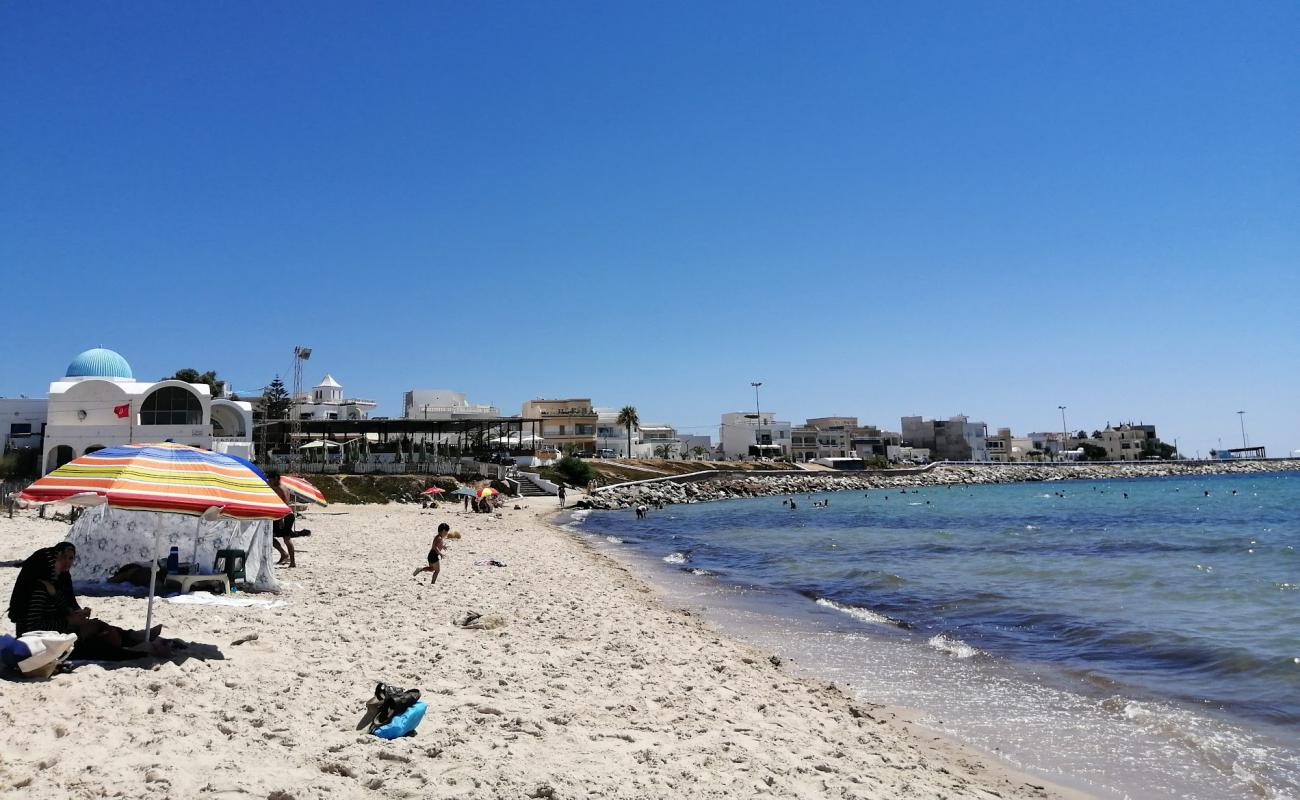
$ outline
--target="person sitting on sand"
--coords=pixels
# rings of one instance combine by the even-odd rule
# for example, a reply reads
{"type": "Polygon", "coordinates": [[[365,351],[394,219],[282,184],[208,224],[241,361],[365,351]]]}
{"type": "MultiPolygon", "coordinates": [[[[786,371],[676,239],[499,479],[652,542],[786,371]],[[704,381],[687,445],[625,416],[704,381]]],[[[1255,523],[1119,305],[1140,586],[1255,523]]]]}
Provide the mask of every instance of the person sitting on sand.
{"type": "MultiPolygon", "coordinates": [[[[77,641],[72,652],[72,658],[89,660],[116,661],[135,659],[151,655],[170,656],[170,643],[152,637],[147,651],[128,649],[141,645],[147,639],[142,632],[127,631],[90,617],[90,608],[81,608],[73,593],[70,571],[76,557],[76,547],[69,542],[62,542],[52,547],[39,549],[24,561],[14,585],[8,612],[9,618],[15,624],[18,637],[30,631],[51,631],[77,634],[77,641]]],[[[153,627],[152,635],[156,637],[161,630],[161,625],[153,627]]]]}
{"type": "Polygon", "coordinates": [[[440,571],[440,561],[446,550],[445,540],[450,530],[449,523],[440,523],[427,556],[427,566],[416,569],[413,573],[413,578],[423,572],[432,572],[431,586],[435,584],[440,571]]]}

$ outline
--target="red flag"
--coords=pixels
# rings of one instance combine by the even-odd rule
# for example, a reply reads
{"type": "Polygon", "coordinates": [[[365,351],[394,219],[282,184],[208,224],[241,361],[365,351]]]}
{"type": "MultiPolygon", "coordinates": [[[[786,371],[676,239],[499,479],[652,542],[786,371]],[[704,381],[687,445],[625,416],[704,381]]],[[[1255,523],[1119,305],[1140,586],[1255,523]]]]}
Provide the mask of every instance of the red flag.
{"type": "Polygon", "coordinates": [[[113,410],[116,416],[120,418],[124,418],[129,417],[130,407],[129,403],[116,406],[114,406],[113,410]]]}

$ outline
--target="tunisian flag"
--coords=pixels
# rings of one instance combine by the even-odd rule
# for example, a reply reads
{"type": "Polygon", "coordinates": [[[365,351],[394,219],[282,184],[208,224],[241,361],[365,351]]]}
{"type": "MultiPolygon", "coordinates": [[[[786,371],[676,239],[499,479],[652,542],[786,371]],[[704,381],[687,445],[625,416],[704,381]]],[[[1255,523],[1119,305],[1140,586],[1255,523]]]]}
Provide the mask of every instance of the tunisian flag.
{"type": "Polygon", "coordinates": [[[129,403],[115,406],[114,405],[113,410],[116,416],[120,418],[125,418],[129,416],[130,407],[129,403]]]}

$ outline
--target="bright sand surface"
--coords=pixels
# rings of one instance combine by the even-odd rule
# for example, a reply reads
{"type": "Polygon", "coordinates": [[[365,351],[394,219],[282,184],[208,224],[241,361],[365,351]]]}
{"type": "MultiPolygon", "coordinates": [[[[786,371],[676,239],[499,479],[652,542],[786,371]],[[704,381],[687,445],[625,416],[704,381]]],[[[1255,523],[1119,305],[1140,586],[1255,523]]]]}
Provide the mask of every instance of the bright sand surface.
{"type": "MultiPolygon", "coordinates": [[[[401,506],[337,506],[304,520],[314,535],[298,540],[300,567],[278,573],[287,586],[283,595],[236,595],[287,602],[279,608],[195,606],[158,602],[155,619],[169,634],[198,644],[187,658],[114,666],[83,664],[46,682],[0,681],[0,797],[214,798],[461,797],[505,798],[838,797],[1059,797],[1067,794],[912,724],[903,711],[855,702],[832,686],[793,676],[755,648],[723,637],[683,610],[668,607],[630,573],[544,520],[556,501],[536,498],[493,516],[401,506]],[[355,730],[378,681],[421,689],[430,708],[416,736],[389,742],[355,730]],[[465,535],[451,542],[437,586],[410,574],[424,561],[436,524],[445,520],[465,535]],[[495,627],[471,630],[452,622],[471,610],[495,627]],[[483,558],[504,561],[507,567],[475,566],[483,558]],[[255,641],[231,644],[255,632],[255,641]]],[[[25,513],[0,521],[0,591],[6,602],[22,558],[65,537],[69,526],[25,513]]],[[[84,597],[97,618],[141,628],[146,601],[135,596],[84,597]]]]}

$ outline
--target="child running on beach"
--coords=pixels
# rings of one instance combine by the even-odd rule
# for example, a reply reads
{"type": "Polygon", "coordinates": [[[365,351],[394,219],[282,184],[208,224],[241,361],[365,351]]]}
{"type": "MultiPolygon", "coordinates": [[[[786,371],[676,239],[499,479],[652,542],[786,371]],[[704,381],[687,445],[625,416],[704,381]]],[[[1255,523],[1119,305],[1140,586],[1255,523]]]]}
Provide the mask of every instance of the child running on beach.
{"type": "Polygon", "coordinates": [[[449,524],[443,523],[438,526],[436,535],[433,540],[427,556],[427,566],[416,569],[413,573],[413,577],[417,576],[422,572],[432,572],[431,586],[435,584],[440,571],[440,560],[446,550],[445,539],[450,530],[449,524]]]}

